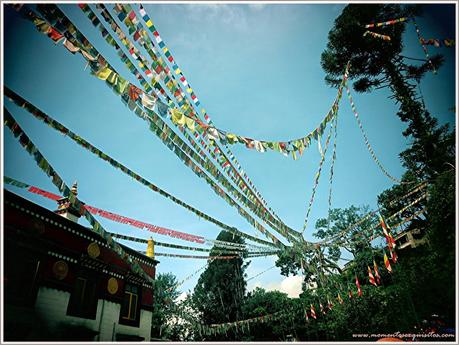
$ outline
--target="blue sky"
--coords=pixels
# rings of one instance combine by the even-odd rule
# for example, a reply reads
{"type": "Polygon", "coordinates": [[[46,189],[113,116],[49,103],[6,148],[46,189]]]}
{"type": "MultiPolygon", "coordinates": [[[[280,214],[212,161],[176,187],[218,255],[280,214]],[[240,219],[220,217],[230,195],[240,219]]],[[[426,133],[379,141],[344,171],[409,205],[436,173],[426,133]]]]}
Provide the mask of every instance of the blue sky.
{"type": "MultiPolygon", "coordinates": [[[[259,4],[146,4],[145,8],[200,100],[218,127],[236,133],[263,140],[285,140],[301,137],[316,127],[332,104],[337,92],[325,84],[323,71],[320,66],[320,55],[326,46],[328,33],[345,4],[322,4],[267,5],[259,4]]],[[[148,128],[147,124],[130,112],[103,82],[90,75],[81,56],[72,54],[37,31],[31,23],[21,18],[9,8],[4,8],[4,84],[122,163],[159,186],[210,215],[253,235],[257,232],[173,154],[148,128]]],[[[78,180],[80,198],[88,204],[150,223],[214,239],[221,230],[143,186],[46,126],[4,99],[5,104],[49,161],[68,184],[78,180]]],[[[274,152],[261,153],[234,145],[232,151],[267,202],[286,223],[297,230],[302,227],[320,157],[314,142],[298,162],[274,152]]],[[[371,160],[345,94],[340,105],[337,156],[333,189],[333,207],[368,204],[374,208],[377,195],[392,185],[371,160]]],[[[353,94],[361,119],[379,159],[391,174],[400,177],[403,171],[397,154],[410,144],[401,134],[405,127],[395,115],[397,107],[389,98],[388,90],[379,90],[369,94],[353,94]]],[[[455,105],[455,49],[429,47],[429,51],[444,54],[446,62],[437,75],[428,74],[421,85],[427,108],[443,123],[455,123],[455,113],[448,110],[455,105]]],[[[57,190],[12,136],[8,129],[4,129],[4,174],[53,192],[57,190]]],[[[94,45],[125,78],[136,81],[76,4],[59,6],[94,45]]],[[[417,20],[425,38],[454,38],[454,7],[431,5],[424,17],[417,20]]],[[[330,163],[326,160],[305,237],[311,241],[315,220],[327,216],[328,184],[330,163]]],[[[196,260],[159,257],[158,272],[173,272],[180,280],[204,264],[204,260],[196,260]]],[[[278,289],[284,279],[277,268],[249,282],[249,289],[255,285],[278,289]]],[[[425,58],[413,27],[408,25],[404,39],[406,56],[425,58]]],[[[150,233],[101,218],[100,222],[110,231],[148,238],[150,233]]],[[[253,258],[247,272],[249,277],[273,265],[276,258],[253,258]]],[[[55,209],[55,203],[10,186],[4,187],[50,209],[55,209]]],[[[155,240],[186,245],[190,243],[154,234],[155,240]]],[[[196,277],[180,287],[182,291],[193,289],[196,277]]],[[[156,251],[173,253],[178,251],[157,247],[156,251]]],[[[145,250],[142,246],[128,242],[134,248],[145,250]]],[[[200,253],[180,251],[185,254],[200,253]]]]}

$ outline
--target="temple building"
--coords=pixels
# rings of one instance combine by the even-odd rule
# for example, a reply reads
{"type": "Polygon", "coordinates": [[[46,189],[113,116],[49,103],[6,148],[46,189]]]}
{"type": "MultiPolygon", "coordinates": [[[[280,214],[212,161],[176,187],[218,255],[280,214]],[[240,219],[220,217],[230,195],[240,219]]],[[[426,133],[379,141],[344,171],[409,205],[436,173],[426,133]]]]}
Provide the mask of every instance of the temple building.
{"type": "Polygon", "coordinates": [[[427,240],[426,236],[424,231],[418,228],[414,228],[412,229],[408,229],[397,234],[394,240],[395,240],[397,248],[400,250],[411,248],[415,248],[421,245],[426,244],[427,240]]]}
{"type": "MultiPolygon", "coordinates": [[[[106,240],[90,229],[78,224],[79,212],[71,207],[68,198],[58,199],[58,208],[54,213],[11,192],[4,190],[4,245],[3,275],[4,341],[150,341],[153,301],[153,292],[151,284],[142,277],[132,272],[129,265],[116,253],[110,248],[106,240]]],[[[159,262],[155,259],[151,243],[146,256],[128,247],[121,245],[127,254],[140,265],[147,275],[154,279],[156,266],[159,262]]],[[[71,190],[77,195],[76,183],[71,190]]]]}

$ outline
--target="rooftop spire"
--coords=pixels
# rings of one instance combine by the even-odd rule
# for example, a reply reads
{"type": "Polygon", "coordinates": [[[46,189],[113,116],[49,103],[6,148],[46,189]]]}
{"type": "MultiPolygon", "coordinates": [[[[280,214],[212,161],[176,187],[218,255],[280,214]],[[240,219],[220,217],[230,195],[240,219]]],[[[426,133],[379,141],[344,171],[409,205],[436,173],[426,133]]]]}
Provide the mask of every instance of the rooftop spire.
{"type": "Polygon", "coordinates": [[[76,197],[78,195],[77,186],[78,188],[77,183],[77,182],[76,180],[72,186],[71,191],[76,197]]]}
{"type": "MultiPolygon", "coordinates": [[[[66,218],[75,222],[78,223],[78,219],[80,218],[81,214],[80,215],[80,210],[75,209],[70,202],[68,196],[67,196],[57,200],[58,208],[55,212],[66,218]]],[[[75,181],[71,188],[70,193],[74,195],[75,197],[78,195],[77,186],[78,188],[77,181],[75,181]]]]}

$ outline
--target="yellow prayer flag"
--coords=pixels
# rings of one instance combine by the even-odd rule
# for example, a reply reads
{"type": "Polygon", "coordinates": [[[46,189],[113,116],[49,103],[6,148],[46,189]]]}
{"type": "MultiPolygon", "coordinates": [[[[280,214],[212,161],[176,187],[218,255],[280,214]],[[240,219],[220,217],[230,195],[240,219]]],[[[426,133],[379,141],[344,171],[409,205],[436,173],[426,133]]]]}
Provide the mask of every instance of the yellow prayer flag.
{"type": "Polygon", "coordinates": [[[103,80],[107,80],[107,79],[110,75],[112,71],[111,69],[107,67],[103,67],[102,69],[98,70],[95,74],[99,79],[103,80]]]}
{"type": "Polygon", "coordinates": [[[146,24],[149,29],[152,25],[153,27],[153,23],[150,18],[146,23],[146,24]]]}
{"type": "Polygon", "coordinates": [[[186,120],[186,124],[190,131],[193,132],[195,131],[195,121],[193,119],[186,117],[185,120],[186,120]]]}

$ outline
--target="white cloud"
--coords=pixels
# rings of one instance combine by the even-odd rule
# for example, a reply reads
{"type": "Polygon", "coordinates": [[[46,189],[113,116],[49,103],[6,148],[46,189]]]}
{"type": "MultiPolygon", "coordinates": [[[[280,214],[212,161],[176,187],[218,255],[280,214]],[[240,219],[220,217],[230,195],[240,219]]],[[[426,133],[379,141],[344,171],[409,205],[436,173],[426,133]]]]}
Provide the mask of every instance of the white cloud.
{"type": "Polygon", "coordinates": [[[280,282],[275,283],[271,283],[266,286],[263,286],[260,281],[255,282],[253,286],[249,290],[253,290],[257,287],[263,288],[267,291],[279,291],[287,294],[291,298],[298,298],[302,292],[302,288],[303,276],[290,276],[285,278],[280,282]]]}
{"type": "Polygon", "coordinates": [[[187,298],[188,294],[187,292],[182,292],[177,298],[175,301],[176,302],[181,302],[185,300],[187,298]]]}
{"type": "Polygon", "coordinates": [[[294,298],[298,298],[302,291],[302,287],[303,277],[301,276],[292,276],[285,278],[280,284],[279,292],[280,291],[286,293],[289,297],[294,298]]]}
{"type": "Polygon", "coordinates": [[[203,17],[208,21],[212,21],[224,24],[230,26],[234,31],[235,29],[242,30],[248,30],[249,28],[247,21],[247,17],[246,13],[240,6],[229,4],[194,4],[192,5],[187,5],[186,7],[189,12],[189,18],[193,19],[197,21],[202,21],[203,17]]]}

